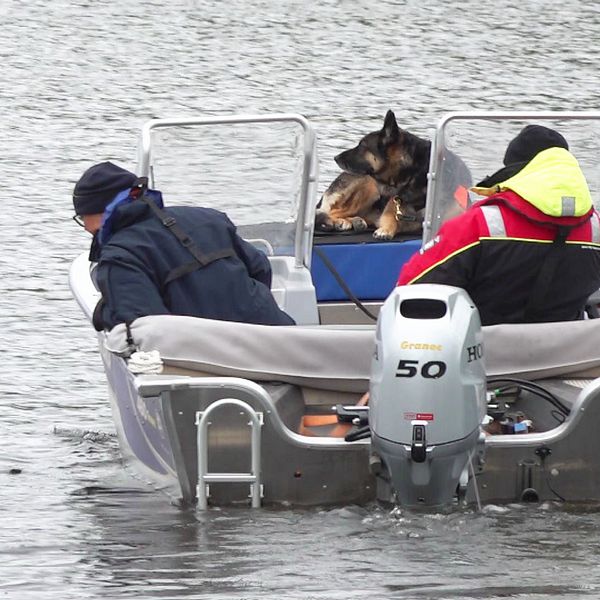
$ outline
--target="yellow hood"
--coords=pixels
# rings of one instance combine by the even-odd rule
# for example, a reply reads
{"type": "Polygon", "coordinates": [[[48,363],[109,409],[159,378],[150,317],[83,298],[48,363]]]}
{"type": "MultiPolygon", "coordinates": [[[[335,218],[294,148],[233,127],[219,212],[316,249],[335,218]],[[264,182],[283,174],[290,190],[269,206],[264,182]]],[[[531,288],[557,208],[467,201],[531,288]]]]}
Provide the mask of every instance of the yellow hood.
{"type": "Polygon", "coordinates": [[[591,195],[584,175],[575,157],[564,148],[554,147],[539,153],[520,171],[512,177],[491,188],[472,188],[474,192],[484,196],[489,196],[504,190],[512,190],[545,214],[554,217],[585,215],[592,207],[591,195]]]}

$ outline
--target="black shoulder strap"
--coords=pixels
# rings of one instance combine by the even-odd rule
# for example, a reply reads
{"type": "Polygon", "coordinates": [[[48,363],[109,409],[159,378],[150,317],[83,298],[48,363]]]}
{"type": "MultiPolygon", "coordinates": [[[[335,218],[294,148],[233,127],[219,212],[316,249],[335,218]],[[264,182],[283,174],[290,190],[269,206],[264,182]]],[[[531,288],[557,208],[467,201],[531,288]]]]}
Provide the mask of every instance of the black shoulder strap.
{"type": "Polygon", "coordinates": [[[172,281],[207,265],[219,259],[231,257],[235,256],[235,252],[231,249],[226,249],[206,254],[202,253],[202,260],[199,260],[196,256],[194,261],[184,264],[171,270],[164,281],[165,286],[172,281]]]}
{"type": "Polygon", "coordinates": [[[565,243],[572,227],[559,226],[557,230],[556,235],[545,257],[536,279],[532,287],[532,291],[525,309],[524,318],[525,322],[537,322],[543,311],[546,297],[551,284],[555,276],[560,260],[564,253],[565,243]]]}
{"type": "Polygon", "coordinates": [[[141,193],[140,200],[147,204],[154,214],[161,222],[178,240],[181,244],[194,258],[194,260],[178,267],[169,272],[164,282],[164,286],[176,279],[205,266],[219,259],[236,256],[234,250],[230,248],[210,253],[204,253],[197,247],[195,243],[190,237],[179,225],[174,217],[169,215],[156,204],[146,193],[141,193]]]}

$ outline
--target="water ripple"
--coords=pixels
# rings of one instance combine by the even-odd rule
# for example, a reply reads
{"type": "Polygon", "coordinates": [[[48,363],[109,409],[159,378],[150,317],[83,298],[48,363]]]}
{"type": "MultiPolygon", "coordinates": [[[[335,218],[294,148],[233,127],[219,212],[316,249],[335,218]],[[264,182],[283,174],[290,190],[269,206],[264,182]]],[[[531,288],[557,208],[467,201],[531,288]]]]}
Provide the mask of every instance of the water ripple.
{"type": "MultiPolygon", "coordinates": [[[[591,2],[512,2],[420,3],[415,0],[344,3],[334,0],[313,3],[233,0],[225,4],[206,0],[2,1],[2,46],[0,198],[5,216],[0,222],[0,399],[0,481],[4,519],[0,541],[0,596],[8,598],[247,598],[284,597],[290,599],[409,598],[598,597],[599,512],[593,507],[487,507],[482,514],[466,512],[450,515],[391,514],[377,506],[305,511],[181,511],[128,477],[121,464],[94,332],[84,322],[67,286],[68,268],[73,256],[86,251],[90,240],[70,221],[72,186],[86,166],[106,158],[135,169],[137,132],[147,118],[197,114],[220,115],[235,112],[301,112],[317,126],[322,190],[338,171],[332,157],[377,126],[388,108],[393,108],[403,126],[427,136],[443,112],[462,109],[597,110],[596,69],[600,51],[594,43],[600,20],[600,8],[591,2]]],[[[217,171],[183,169],[169,198],[201,190],[201,202],[221,206],[223,190],[236,219],[253,218],[253,199],[279,184],[239,159],[246,186],[239,189],[223,185],[222,156],[214,152],[217,171]]],[[[574,132],[572,138],[596,193],[599,188],[597,128],[590,126],[574,132]]],[[[281,144],[278,155],[295,159],[289,148],[281,144]]],[[[506,141],[507,132],[498,132],[498,146],[506,141]]],[[[289,206],[272,206],[284,215],[289,206]]]]}

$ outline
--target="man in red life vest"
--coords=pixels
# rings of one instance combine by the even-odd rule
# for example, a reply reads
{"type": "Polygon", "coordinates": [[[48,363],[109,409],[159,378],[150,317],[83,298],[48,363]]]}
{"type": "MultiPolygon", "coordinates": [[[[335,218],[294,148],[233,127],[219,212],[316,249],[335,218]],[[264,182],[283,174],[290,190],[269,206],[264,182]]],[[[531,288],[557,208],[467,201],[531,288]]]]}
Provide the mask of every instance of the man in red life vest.
{"type": "Polygon", "coordinates": [[[444,224],[437,235],[403,266],[397,285],[425,283],[445,284],[465,288],[479,309],[482,324],[565,321],[583,318],[587,300],[600,286],[600,216],[594,208],[586,180],[564,137],[556,131],[540,125],[527,125],[508,146],[503,160],[505,167],[481,182],[472,190],[486,198],[472,205],[467,211],[444,224]]]}

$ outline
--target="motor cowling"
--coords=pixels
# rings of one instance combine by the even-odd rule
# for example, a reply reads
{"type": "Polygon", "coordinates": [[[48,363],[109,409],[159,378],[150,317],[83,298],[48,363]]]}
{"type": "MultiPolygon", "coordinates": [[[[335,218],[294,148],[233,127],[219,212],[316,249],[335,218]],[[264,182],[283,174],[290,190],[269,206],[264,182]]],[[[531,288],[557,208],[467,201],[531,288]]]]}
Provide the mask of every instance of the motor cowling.
{"type": "Polygon", "coordinates": [[[452,502],[460,486],[467,487],[469,461],[482,441],[480,426],[486,412],[486,383],[480,318],[473,301],[463,289],[442,285],[420,284],[395,288],[384,304],[379,315],[376,333],[376,346],[372,363],[369,418],[372,438],[371,463],[379,477],[378,498],[407,506],[436,506],[452,502]]]}

